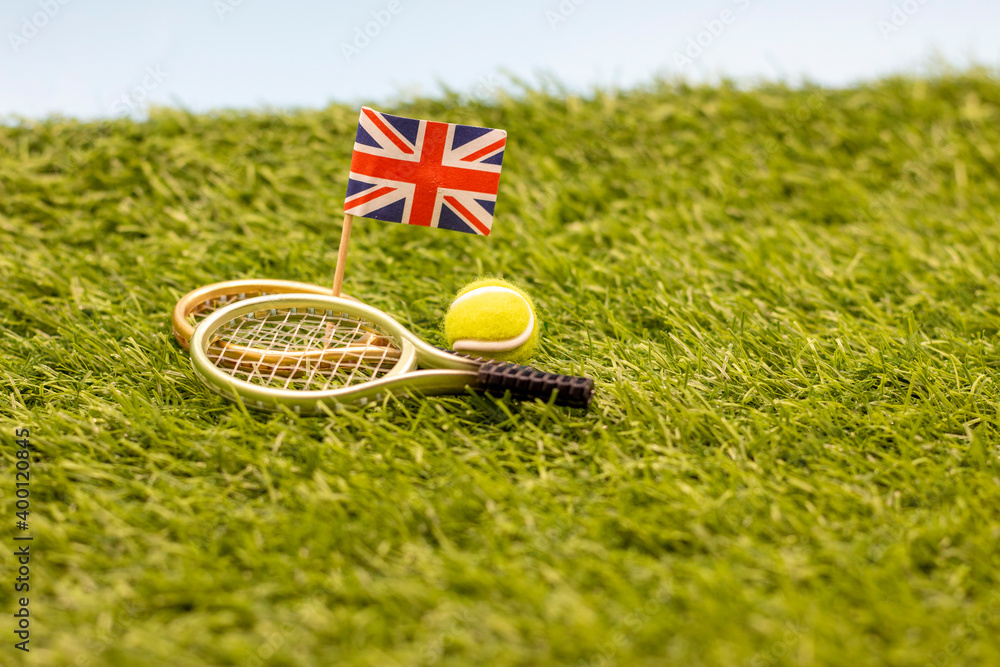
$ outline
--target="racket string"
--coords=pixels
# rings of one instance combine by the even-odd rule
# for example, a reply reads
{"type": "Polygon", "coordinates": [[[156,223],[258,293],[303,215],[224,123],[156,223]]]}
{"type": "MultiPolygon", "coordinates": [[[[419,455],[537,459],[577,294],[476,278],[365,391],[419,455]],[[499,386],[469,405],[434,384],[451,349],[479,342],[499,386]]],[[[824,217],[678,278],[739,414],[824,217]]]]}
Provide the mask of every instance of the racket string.
{"type": "MultiPolygon", "coordinates": [[[[288,351],[287,340],[283,350],[278,343],[279,339],[287,326],[290,317],[293,312],[292,310],[287,310],[280,324],[274,330],[271,336],[271,340],[269,345],[266,349],[271,350],[288,351]]],[[[259,363],[254,365],[254,369],[260,376],[262,385],[269,385],[275,374],[280,367],[280,363],[273,364],[271,372],[266,381],[260,372],[261,364],[259,363]]],[[[268,320],[266,315],[262,324],[268,320]]],[[[301,326],[301,319],[298,324],[301,326]]]]}
{"type": "Polygon", "coordinates": [[[399,360],[399,347],[372,323],[328,311],[316,312],[311,310],[281,309],[262,313],[251,313],[234,319],[218,330],[207,352],[214,365],[233,377],[259,386],[295,390],[324,390],[356,384],[384,376],[399,360]]]}
{"type": "MultiPolygon", "coordinates": [[[[351,370],[350,375],[345,379],[344,384],[346,385],[350,385],[354,379],[358,368],[361,366],[356,364],[351,370]]],[[[361,329],[361,322],[357,321],[353,332],[352,333],[352,338],[357,339],[361,329]]],[[[328,379],[327,385],[329,383],[329,379],[336,376],[330,375],[328,379]]],[[[327,388],[325,384],[323,389],[327,388]]]]}
{"type": "MultiPolygon", "coordinates": [[[[221,351],[219,353],[219,358],[222,359],[227,358],[227,354],[231,347],[234,339],[238,339],[238,335],[246,320],[240,318],[231,337],[227,337],[224,341],[221,351]]],[[[247,350],[245,347],[241,355],[235,364],[239,364],[243,359],[247,350]]]]}
{"type": "Polygon", "coordinates": [[[188,314],[189,321],[195,325],[217,310],[231,303],[267,294],[266,292],[260,291],[246,291],[232,294],[223,294],[201,302],[195,305],[188,314]]]}
{"type": "MultiPolygon", "coordinates": [[[[317,370],[320,364],[315,364],[307,363],[307,367],[309,371],[308,377],[304,381],[305,386],[310,387],[313,385],[317,370]]],[[[320,326],[314,326],[308,344],[308,349],[314,349],[316,336],[323,330],[320,326]]],[[[323,344],[321,349],[328,349],[329,337],[329,324],[327,324],[324,334],[323,344]]],[[[293,373],[287,377],[283,388],[289,389],[291,381],[295,374],[293,373]]],[[[298,371],[302,361],[306,357],[300,356],[296,363],[295,371],[298,371]]]]}

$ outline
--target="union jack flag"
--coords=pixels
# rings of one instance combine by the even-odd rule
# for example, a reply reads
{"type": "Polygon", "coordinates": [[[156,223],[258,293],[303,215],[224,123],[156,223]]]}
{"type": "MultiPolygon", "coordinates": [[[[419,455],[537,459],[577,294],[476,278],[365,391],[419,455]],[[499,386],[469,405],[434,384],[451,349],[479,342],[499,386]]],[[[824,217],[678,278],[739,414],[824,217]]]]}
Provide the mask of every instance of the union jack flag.
{"type": "Polygon", "coordinates": [[[349,214],[386,221],[488,235],[491,229],[507,133],[503,130],[405,118],[382,113],[363,106],[361,111],[352,160],[344,211],[349,214]]]}

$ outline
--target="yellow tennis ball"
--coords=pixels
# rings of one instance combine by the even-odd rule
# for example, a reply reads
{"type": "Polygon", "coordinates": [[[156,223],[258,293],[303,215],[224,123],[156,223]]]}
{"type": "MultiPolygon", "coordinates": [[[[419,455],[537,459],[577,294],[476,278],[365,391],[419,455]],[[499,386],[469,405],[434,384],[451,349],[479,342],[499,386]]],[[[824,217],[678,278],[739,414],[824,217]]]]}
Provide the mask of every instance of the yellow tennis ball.
{"type": "Polygon", "coordinates": [[[471,283],[459,291],[449,308],[444,320],[445,336],[450,347],[456,351],[497,360],[518,363],[525,363],[537,346],[539,339],[539,323],[532,300],[528,295],[509,282],[496,279],[481,279],[471,283]]]}

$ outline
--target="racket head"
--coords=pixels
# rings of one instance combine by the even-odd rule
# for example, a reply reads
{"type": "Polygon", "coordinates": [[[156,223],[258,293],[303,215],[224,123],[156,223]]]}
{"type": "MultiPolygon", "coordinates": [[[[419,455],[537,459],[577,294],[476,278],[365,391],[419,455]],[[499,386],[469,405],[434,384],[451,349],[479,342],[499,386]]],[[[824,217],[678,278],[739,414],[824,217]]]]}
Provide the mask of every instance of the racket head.
{"type": "Polygon", "coordinates": [[[230,398],[237,396],[250,407],[273,410],[285,407],[299,413],[312,413],[322,410],[321,406],[343,403],[365,404],[389,394],[459,392],[475,380],[479,362],[440,351],[425,343],[384,312],[351,299],[313,294],[295,293],[259,296],[227,305],[206,316],[195,328],[190,345],[193,368],[210,388],[230,398]],[[440,369],[415,373],[418,363],[440,369]],[[249,353],[226,354],[232,347],[249,353]]]}
{"type": "Polygon", "coordinates": [[[174,337],[183,349],[189,349],[190,341],[197,323],[218,309],[235,302],[258,296],[275,294],[298,293],[332,295],[332,289],[313,284],[296,281],[265,279],[246,279],[218,282],[200,287],[184,295],[175,305],[172,315],[172,329],[174,337]]]}

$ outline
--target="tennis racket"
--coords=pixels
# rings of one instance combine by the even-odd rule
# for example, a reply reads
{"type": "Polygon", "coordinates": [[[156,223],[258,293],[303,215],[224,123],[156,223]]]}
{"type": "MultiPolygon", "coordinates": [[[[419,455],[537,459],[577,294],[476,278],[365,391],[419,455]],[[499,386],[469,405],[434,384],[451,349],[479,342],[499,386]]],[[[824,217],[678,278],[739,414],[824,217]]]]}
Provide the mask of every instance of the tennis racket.
{"type": "Polygon", "coordinates": [[[190,345],[193,367],[201,379],[212,389],[230,398],[239,397],[247,406],[267,410],[286,408],[301,414],[321,412],[324,406],[380,401],[387,395],[425,395],[461,393],[470,388],[501,394],[508,390],[517,399],[553,399],[556,405],[587,408],[593,392],[592,379],[545,373],[526,366],[480,359],[443,351],[423,341],[384,312],[351,299],[315,294],[283,294],[255,297],[219,308],[197,324],[190,345]]]}
{"type": "Polygon", "coordinates": [[[172,323],[173,333],[177,341],[183,348],[188,349],[190,340],[197,323],[219,308],[232,303],[261,295],[291,293],[302,293],[331,295],[331,289],[312,284],[295,281],[260,279],[250,279],[219,282],[207,285],[194,290],[185,295],[177,302],[172,315],[172,323]]]}

